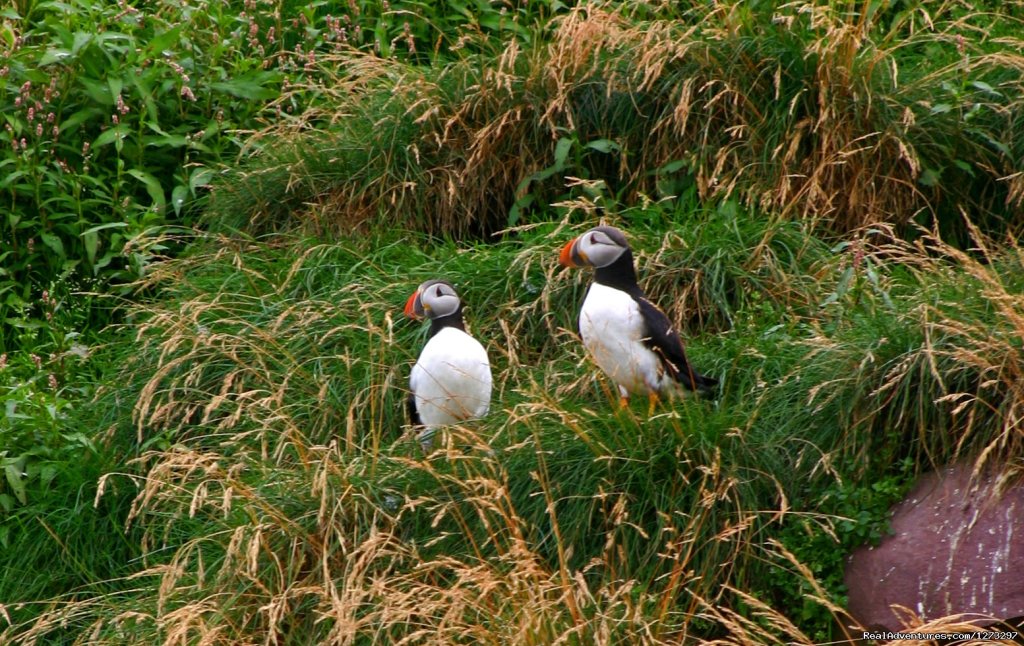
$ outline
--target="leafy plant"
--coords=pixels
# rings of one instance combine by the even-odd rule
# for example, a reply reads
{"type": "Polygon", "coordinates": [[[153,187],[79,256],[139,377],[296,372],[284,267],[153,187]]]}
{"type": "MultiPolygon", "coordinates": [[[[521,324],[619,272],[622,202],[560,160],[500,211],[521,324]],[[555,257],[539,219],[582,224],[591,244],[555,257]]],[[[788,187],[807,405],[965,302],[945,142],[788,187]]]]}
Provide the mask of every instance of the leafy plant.
{"type": "MultiPolygon", "coordinates": [[[[249,0],[241,12],[224,2],[205,0],[194,6],[152,8],[74,0],[70,4],[32,3],[5,9],[0,27],[0,110],[4,114],[0,140],[0,197],[6,217],[0,224],[0,319],[21,310],[52,282],[61,282],[70,290],[106,290],[108,285],[124,285],[143,276],[155,252],[175,252],[181,245],[153,249],[151,239],[167,242],[166,227],[192,224],[192,214],[220,165],[233,160],[250,141],[240,134],[323,102],[324,57],[354,50],[415,61],[455,51],[461,29],[526,36],[522,22],[540,21],[548,10],[545,3],[520,4],[510,13],[484,2],[474,11],[457,4],[427,11],[419,2],[380,3],[363,1],[339,5],[285,2],[280,7],[249,0]]],[[[0,348],[15,347],[5,333],[0,348]]]]}
{"type": "Polygon", "coordinates": [[[772,583],[771,594],[776,606],[793,609],[791,616],[802,626],[817,626],[809,635],[818,642],[831,639],[830,629],[835,615],[832,609],[816,600],[817,586],[826,591],[837,605],[845,605],[845,584],[843,578],[847,557],[854,548],[866,545],[876,546],[887,533],[891,509],[909,490],[915,474],[914,461],[906,457],[893,471],[876,479],[866,478],[861,481],[836,483],[821,493],[813,515],[792,515],[786,518],[778,533],[778,540],[785,549],[814,575],[813,582],[795,572],[789,559],[778,559],[769,579],[772,583]]]}

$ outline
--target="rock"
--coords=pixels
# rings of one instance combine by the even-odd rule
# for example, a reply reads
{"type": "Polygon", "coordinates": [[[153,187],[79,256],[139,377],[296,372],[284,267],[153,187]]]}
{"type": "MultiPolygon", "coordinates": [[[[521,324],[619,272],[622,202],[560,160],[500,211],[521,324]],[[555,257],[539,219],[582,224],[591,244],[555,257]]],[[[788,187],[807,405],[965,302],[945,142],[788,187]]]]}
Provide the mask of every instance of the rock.
{"type": "Polygon", "coordinates": [[[849,611],[865,628],[897,631],[905,627],[891,605],[903,605],[927,621],[955,614],[967,614],[966,620],[1005,619],[1024,615],[1024,484],[1015,484],[1000,495],[995,495],[996,478],[980,478],[971,485],[971,464],[960,464],[923,476],[905,499],[894,507],[891,528],[894,534],[884,538],[877,547],[864,546],[855,550],[847,561],[845,581],[849,591],[849,611]]]}

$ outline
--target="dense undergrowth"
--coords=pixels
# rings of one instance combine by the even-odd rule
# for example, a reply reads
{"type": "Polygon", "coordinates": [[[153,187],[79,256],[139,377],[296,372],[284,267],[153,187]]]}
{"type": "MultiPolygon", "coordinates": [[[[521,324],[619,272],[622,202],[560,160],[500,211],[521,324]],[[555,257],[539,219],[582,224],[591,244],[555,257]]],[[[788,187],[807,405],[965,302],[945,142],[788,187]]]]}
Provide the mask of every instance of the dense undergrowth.
{"type": "Polygon", "coordinates": [[[1012,7],[999,16],[949,3],[938,6],[848,13],[840,6],[798,3],[748,10],[741,4],[702,3],[637,18],[626,7],[590,5],[559,20],[548,43],[530,46],[514,40],[495,58],[476,56],[428,68],[352,53],[326,63],[335,70],[333,113],[315,111],[309,116],[329,123],[304,136],[294,123],[266,130],[262,136],[275,143],[245,167],[223,178],[207,212],[209,225],[260,232],[304,226],[317,231],[340,231],[397,220],[403,227],[461,236],[487,234],[528,218],[530,209],[560,199],[570,178],[603,182],[606,193],[629,202],[692,191],[704,200],[732,199],[780,216],[816,220],[839,234],[878,222],[894,224],[902,234],[938,223],[952,240],[968,241],[959,210],[968,209],[985,229],[1019,231],[1021,208],[1022,45],[1012,7]],[[985,37],[973,37],[984,23],[985,37]]]}
{"type": "MultiPolygon", "coordinates": [[[[505,242],[468,248],[397,234],[327,245],[299,238],[268,245],[211,238],[190,257],[159,266],[149,280],[165,294],[161,301],[136,307],[119,343],[120,377],[107,384],[98,399],[118,411],[107,442],[138,458],[102,477],[97,501],[134,499],[117,513],[126,520],[134,558],[113,569],[128,580],[93,583],[45,608],[7,604],[10,637],[43,643],[60,635],[93,643],[173,641],[312,643],[317,640],[524,643],[660,642],[684,638],[813,643],[842,635],[842,553],[884,533],[886,511],[917,471],[960,457],[1013,470],[1021,457],[1018,415],[1021,253],[995,253],[983,263],[928,236],[918,249],[901,243],[873,247],[860,236],[830,248],[795,224],[759,221],[732,204],[707,212],[652,204],[650,216],[676,222],[673,234],[635,226],[631,232],[645,284],[659,303],[687,302],[698,315],[684,320],[693,360],[725,384],[718,401],[678,401],[648,417],[645,403],[622,410],[588,364],[572,328],[585,281],[556,267],[557,249],[585,220],[570,212],[557,224],[526,228],[505,242]],[[421,327],[400,317],[401,305],[415,284],[431,276],[451,276],[466,299],[471,330],[486,343],[496,372],[495,406],[488,419],[446,432],[436,453],[424,457],[402,418],[403,383],[423,337],[421,327]]],[[[613,222],[642,217],[639,206],[613,222]]],[[[105,539],[123,545],[122,533],[108,532],[105,539]]]]}
{"type": "Polygon", "coordinates": [[[417,15],[421,5],[245,3],[245,12],[215,1],[149,14],[126,4],[68,13],[57,4],[24,2],[3,14],[5,135],[3,195],[9,202],[0,290],[5,318],[0,378],[6,404],[0,427],[0,643],[529,643],[821,643],[847,634],[842,568],[849,549],[884,536],[888,509],[919,473],[960,458],[1015,479],[1022,468],[1024,253],[1014,240],[1022,224],[1020,3],[765,4],[589,5],[532,2],[417,15]],[[588,277],[559,269],[556,252],[571,236],[602,220],[629,231],[644,287],[683,330],[693,362],[723,382],[718,399],[622,408],[582,351],[574,326],[588,277]],[[405,425],[400,402],[425,330],[400,315],[413,287],[431,276],[452,279],[467,304],[468,325],[489,351],[497,385],[489,417],[442,434],[436,452],[424,456],[405,425]],[[33,138],[37,101],[56,101],[57,136],[33,138]],[[175,65],[142,61],[158,50],[175,65]]]}

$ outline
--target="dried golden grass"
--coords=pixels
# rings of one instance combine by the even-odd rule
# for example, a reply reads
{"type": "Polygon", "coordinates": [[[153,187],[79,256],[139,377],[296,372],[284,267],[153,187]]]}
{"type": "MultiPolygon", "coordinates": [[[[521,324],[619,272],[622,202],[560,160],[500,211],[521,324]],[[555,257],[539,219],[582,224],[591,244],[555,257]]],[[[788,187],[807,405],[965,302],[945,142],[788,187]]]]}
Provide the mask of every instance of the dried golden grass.
{"type": "MultiPolygon", "coordinates": [[[[678,636],[679,612],[667,601],[698,582],[688,572],[693,549],[690,527],[668,528],[664,558],[674,563],[667,586],[615,576],[622,525],[628,522],[628,507],[620,497],[610,507],[605,555],[581,569],[570,569],[563,558],[554,567],[526,537],[532,531],[512,506],[505,472],[494,457],[471,460],[453,445],[481,440],[455,431],[447,447],[448,459],[459,461],[472,472],[455,478],[436,460],[406,459],[401,467],[430,473],[447,495],[430,494],[401,500],[387,513],[353,481],[366,476],[365,466],[346,458],[336,445],[309,448],[306,474],[281,470],[265,474],[279,483],[256,486],[242,472],[260,464],[242,457],[176,449],[155,457],[132,511],[135,523],[152,513],[166,520],[150,524],[164,534],[146,537],[147,559],[159,560],[160,551],[172,549],[171,560],[142,569],[133,578],[152,588],[142,609],[124,610],[115,598],[60,603],[18,638],[26,646],[42,643],[60,625],[79,624],[75,644],[161,643],[260,644],[286,643],[303,632],[320,635],[321,643],[353,644],[366,642],[443,644],[674,643],[678,636]],[[430,544],[419,546],[405,538],[402,525],[424,513],[436,528],[482,524],[486,532],[464,530],[483,539],[470,553],[424,555],[430,544]],[[179,540],[175,525],[196,517],[226,518],[239,512],[252,520],[214,533],[179,540]],[[287,508],[306,510],[296,518],[287,508]]],[[[717,488],[702,493],[704,517],[726,492],[717,488]]],[[[443,542],[447,533],[441,530],[434,540],[443,542]]],[[[686,522],[701,522],[699,512],[686,522]]]]}
{"type": "MultiPolygon", "coordinates": [[[[143,443],[165,436],[169,447],[145,452],[122,476],[139,487],[129,518],[142,537],[143,562],[121,596],[57,599],[34,625],[7,631],[24,644],[44,643],[65,626],[72,643],[285,643],[310,636],[332,643],[680,643],[716,638],[718,643],[813,643],[790,609],[754,594],[759,563],[782,561],[807,588],[812,602],[853,631],[836,600],[787,546],[764,536],[794,510],[790,471],[833,482],[856,470],[841,462],[896,442],[895,432],[921,421],[922,444],[938,458],[962,455],[1012,468],[1022,451],[1019,426],[1022,306],[1023,253],[1014,245],[999,250],[978,234],[977,250],[961,252],[932,235],[917,243],[851,245],[847,263],[897,263],[918,275],[907,295],[891,275],[879,280],[899,309],[884,316],[892,328],[921,328],[927,341],[895,355],[857,326],[887,306],[879,295],[859,297],[864,318],[847,321],[818,304],[843,265],[814,247],[794,244],[776,224],[763,234],[739,235],[729,263],[745,268],[728,276],[740,293],[758,291],[774,312],[801,311],[818,332],[777,346],[801,358],[772,377],[774,357],[745,358],[758,350],[764,322],[737,352],[725,400],[743,416],[730,419],[728,410],[680,405],[649,418],[632,410],[610,413],[600,387],[571,330],[585,277],[557,273],[555,250],[576,231],[568,218],[545,234],[523,228],[533,243],[490,247],[489,263],[471,252],[453,251],[448,260],[426,259],[402,244],[360,247],[296,245],[265,255],[291,257],[287,263],[268,262],[257,248],[227,244],[157,268],[150,280],[169,289],[165,298],[138,308],[138,353],[128,372],[143,376],[133,418],[143,443]],[[420,262],[422,272],[452,271],[464,277],[470,324],[491,348],[498,390],[491,419],[440,434],[436,453],[423,457],[412,438],[401,438],[400,400],[418,339],[391,319],[418,278],[394,286],[394,267],[420,262]],[[833,445],[816,445],[812,425],[781,443],[774,424],[849,415],[833,445]],[[599,467],[610,473],[594,487],[577,474],[599,467]],[[788,459],[774,470],[772,454],[785,452],[788,459]]],[[[638,255],[667,306],[672,285],[691,281],[693,272],[668,258],[686,250],[682,233],[637,236],[638,255]]]]}
{"type": "MultiPolygon", "coordinates": [[[[268,160],[223,183],[214,196],[211,220],[233,221],[239,206],[248,211],[250,231],[296,227],[342,233],[383,220],[434,233],[481,235],[505,228],[513,203],[530,193],[538,205],[575,192],[569,174],[605,181],[619,197],[631,201],[658,194],[659,169],[682,161],[702,200],[736,199],[751,207],[793,218],[807,218],[843,233],[881,222],[904,227],[921,218],[949,219],[958,206],[1001,214],[1012,230],[1022,225],[1018,128],[1024,95],[1024,58],[1015,39],[963,38],[977,32],[981,14],[960,11],[950,3],[933,9],[925,21],[909,11],[889,23],[890,13],[817,2],[795,2],[778,7],[771,22],[745,14],[739,4],[711,3],[689,9],[690,19],[633,20],[614,5],[586,4],[558,18],[549,44],[527,47],[514,40],[493,60],[469,57],[439,69],[417,69],[356,53],[324,62],[325,82],[291,90],[280,102],[296,104],[307,93],[330,98],[291,121],[274,124],[255,136],[268,160]],[[563,169],[537,180],[535,174],[555,167],[559,140],[575,142],[563,169]],[[929,48],[961,53],[951,64],[929,61],[929,48]],[[610,140],[622,150],[598,153],[585,147],[594,140],[610,140]]],[[[984,18],[1013,24],[1009,14],[984,18]]]]}
{"type": "Polygon", "coordinates": [[[991,316],[989,321],[980,321],[970,302],[941,300],[922,309],[930,338],[943,340],[927,349],[935,356],[929,359],[931,365],[945,364],[944,374],[935,376],[939,382],[955,380],[962,372],[970,375],[970,389],[949,392],[935,403],[952,407],[951,416],[959,422],[954,453],[972,456],[975,461],[974,476],[995,465],[1021,476],[1019,457],[1024,454],[1024,353],[1024,297],[1018,277],[1024,269],[1024,250],[1015,243],[997,245],[965,218],[975,244],[972,250],[964,251],[945,243],[935,235],[921,242],[927,254],[918,256],[927,272],[956,272],[968,276],[968,289],[978,290],[972,295],[991,316]],[[994,433],[985,428],[994,422],[997,426],[994,433]]]}

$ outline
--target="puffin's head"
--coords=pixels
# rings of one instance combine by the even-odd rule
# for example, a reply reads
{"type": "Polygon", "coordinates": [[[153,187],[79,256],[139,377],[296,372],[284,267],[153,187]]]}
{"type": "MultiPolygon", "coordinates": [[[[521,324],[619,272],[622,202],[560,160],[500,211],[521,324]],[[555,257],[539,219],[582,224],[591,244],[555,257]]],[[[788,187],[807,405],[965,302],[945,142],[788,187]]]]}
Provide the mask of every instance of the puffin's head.
{"type": "Polygon", "coordinates": [[[453,286],[447,281],[434,279],[426,281],[420,285],[408,299],[404,311],[405,315],[415,319],[426,317],[432,319],[440,318],[453,314],[459,309],[460,300],[453,286]]]}
{"type": "Polygon", "coordinates": [[[629,245],[623,232],[615,227],[607,226],[600,226],[589,230],[568,243],[562,248],[559,259],[561,265],[567,267],[576,267],[587,266],[597,268],[605,267],[615,262],[629,249],[629,245]]]}

